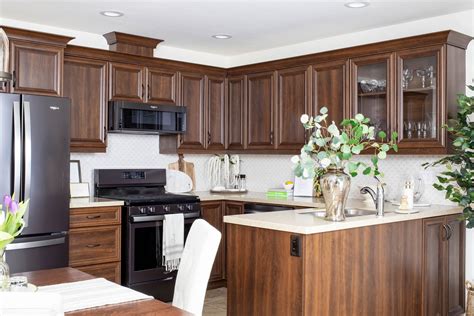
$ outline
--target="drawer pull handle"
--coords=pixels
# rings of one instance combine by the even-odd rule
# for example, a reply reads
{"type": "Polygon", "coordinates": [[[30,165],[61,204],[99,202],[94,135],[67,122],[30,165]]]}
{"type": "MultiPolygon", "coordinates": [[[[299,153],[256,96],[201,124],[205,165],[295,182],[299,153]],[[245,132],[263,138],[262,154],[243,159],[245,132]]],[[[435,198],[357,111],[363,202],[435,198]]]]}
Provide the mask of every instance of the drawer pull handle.
{"type": "Polygon", "coordinates": [[[89,215],[85,217],[88,219],[96,219],[101,218],[101,215],[89,215]]]}
{"type": "Polygon", "coordinates": [[[85,246],[88,248],[96,248],[102,245],[100,244],[89,244],[85,246]]]}

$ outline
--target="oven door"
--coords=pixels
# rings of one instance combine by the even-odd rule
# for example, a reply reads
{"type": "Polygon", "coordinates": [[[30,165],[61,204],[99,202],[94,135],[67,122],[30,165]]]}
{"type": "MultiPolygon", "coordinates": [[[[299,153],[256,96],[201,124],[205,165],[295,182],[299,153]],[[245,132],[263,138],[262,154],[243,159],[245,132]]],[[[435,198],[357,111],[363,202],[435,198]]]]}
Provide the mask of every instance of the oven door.
{"type": "MultiPolygon", "coordinates": [[[[124,245],[125,264],[124,269],[125,273],[124,278],[125,285],[129,286],[137,283],[168,278],[176,276],[176,271],[166,273],[165,268],[162,264],[162,256],[163,220],[156,221],[132,223],[128,222],[127,241],[124,245]]],[[[187,218],[185,221],[184,234],[186,239],[192,224],[198,218],[187,218]]]]}

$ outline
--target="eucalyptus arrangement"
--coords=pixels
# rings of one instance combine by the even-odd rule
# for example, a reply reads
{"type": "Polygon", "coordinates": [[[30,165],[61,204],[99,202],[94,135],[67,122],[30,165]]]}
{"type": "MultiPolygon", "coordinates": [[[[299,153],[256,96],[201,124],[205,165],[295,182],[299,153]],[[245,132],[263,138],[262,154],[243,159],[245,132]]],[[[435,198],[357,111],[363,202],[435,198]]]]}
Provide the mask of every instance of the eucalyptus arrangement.
{"type": "MultiPolygon", "coordinates": [[[[440,173],[437,177],[437,183],[432,184],[437,190],[446,192],[445,198],[456,203],[463,208],[462,220],[466,220],[466,227],[470,228],[474,228],[474,128],[474,98],[462,94],[458,96],[458,111],[456,119],[449,120],[447,125],[443,126],[453,138],[453,154],[432,163],[426,163],[422,165],[426,168],[441,165],[445,166],[446,170],[440,173]]],[[[474,86],[467,86],[474,93],[474,86]]]]}
{"type": "Polygon", "coordinates": [[[329,110],[325,107],[321,107],[319,116],[311,117],[306,114],[301,115],[301,121],[306,130],[314,130],[308,142],[301,150],[301,155],[292,157],[294,165],[294,171],[297,176],[305,178],[313,178],[318,174],[330,167],[334,167],[341,170],[347,166],[349,174],[353,177],[357,176],[360,171],[365,175],[370,175],[375,177],[383,176],[378,167],[379,160],[384,160],[387,156],[387,152],[391,150],[398,151],[398,147],[396,143],[398,134],[393,132],[390,140],[387,140],[387,134],[383,131],[379,131],[377,136],[381,140],[376,142],[375,128],[370,125],[370,118],[366,117],[362,114],[358,114],[353,118],[349,119],[345,119],[340,123],[341,129],[333,121],[328,125],[327,119],[329,110]],[[355,155],[359,155],[362,151],[372,151],[371,164],[367,164],[363,162],[350,161],[355,155]]]}
{"type": "Polygon", "coordinates": [[[362,114],[358,114],[353,118],[343,120],[338,127],[334,121],[328,123],[328,111],[327,107],[321,107],[319,116],[311,117],[305,113],[301,117],[301,122],[306,129],[313,131],[307,144],[304,145],[299,156],[292,157],[295,175],[305,178],[319,179],[319,184],[325,200],[326,208],[326,219],[333,221],[345,221],[344,211],[350,186],[350,178],[344,171],[346,167],[351,177],[355,177],[360,173],[374,177],[380,182],[380,177],[384,175],[379,170],[379,160],[385,159],[390,150],[399,151],[396,142],[398,134],[393,132],[389,141],[386,132],[380,130],[375,136],[375,128],[370,125],[370,119],[362,114]],[[363,152],[372,152],[370,163],[352,160],[354,156],[361,154],[363,152]],[[376,141],[376,136],[380,139],[376,141]]]}

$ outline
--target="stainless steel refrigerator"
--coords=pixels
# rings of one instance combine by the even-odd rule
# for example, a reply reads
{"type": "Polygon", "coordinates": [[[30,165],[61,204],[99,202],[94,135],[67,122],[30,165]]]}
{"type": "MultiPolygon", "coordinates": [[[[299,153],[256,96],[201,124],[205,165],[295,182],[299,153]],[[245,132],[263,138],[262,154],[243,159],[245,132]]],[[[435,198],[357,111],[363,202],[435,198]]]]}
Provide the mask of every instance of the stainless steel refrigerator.
{"type": "Polygon", "coordinates": [[[26,225],[20,236],[16,238],[14,242],[7,246],[6,260],[10,267],[12,273],[68,266],[68,240],[67,232],[69,228],[69,205],[70,115],[70,100],[65,98],[0,93],[0,195],[15,193],[15,200],[29,200],[29,208],[24,217],[26,225]]]}

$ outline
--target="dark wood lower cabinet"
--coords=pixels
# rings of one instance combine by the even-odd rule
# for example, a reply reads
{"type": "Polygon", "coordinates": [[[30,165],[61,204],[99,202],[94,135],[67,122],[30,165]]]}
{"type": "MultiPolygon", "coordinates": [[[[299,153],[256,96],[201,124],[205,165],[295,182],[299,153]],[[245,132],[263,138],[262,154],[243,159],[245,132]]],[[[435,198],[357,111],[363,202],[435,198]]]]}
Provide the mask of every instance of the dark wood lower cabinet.
{"type": "Polygon", "coordinates": [[[220,245],[211,273],[208,288],[215,288],[225,286],[226,272],[226,240],[225,225],[223,221],[223,216],[243,214],[244,210],[244,203],[241,202],[225,201],[226,202],[218,201],[201,202],[201,214],[202,218],[219,230],[222,234],[222,237],[220,245]]]}
{"type": "Polygon", "coordinates": [[[230,224],[226,225],[226,236],[228,305],[227,315],[430,315],[461,315],[464,307],[464,224],[457,221],[457,215],[453,215],[357,228],[309,235],[304,235],[230,224]],[[299,255],[291,255],[290,246],[295,239],[301,244],[299,255]]]}
{"type": "Polygon", "coordinates": [[[461,315],[464,311],[464,306],[465,294],[464,290],[465,234],[465,226],[463,222],[458,221],[459,215],[450,216],[427,219],[423,221],[423,230],[424,240],[423,255],[424,259],[423,280],[424,294],[423,315],[461,315]]]}
{"type": "MultiPolygon", "coordinates": [[[[215,201],[211,202],[201,202],[201,215],[203,219],[213,226],[222,233],[224,229],[223,216],[223,203],[220,201],[215,201]]],[[[224,253],[223,238],[221,241],[214,263],[209,280],[210,282],[222,280],[224,277],[224,253]]]]}

